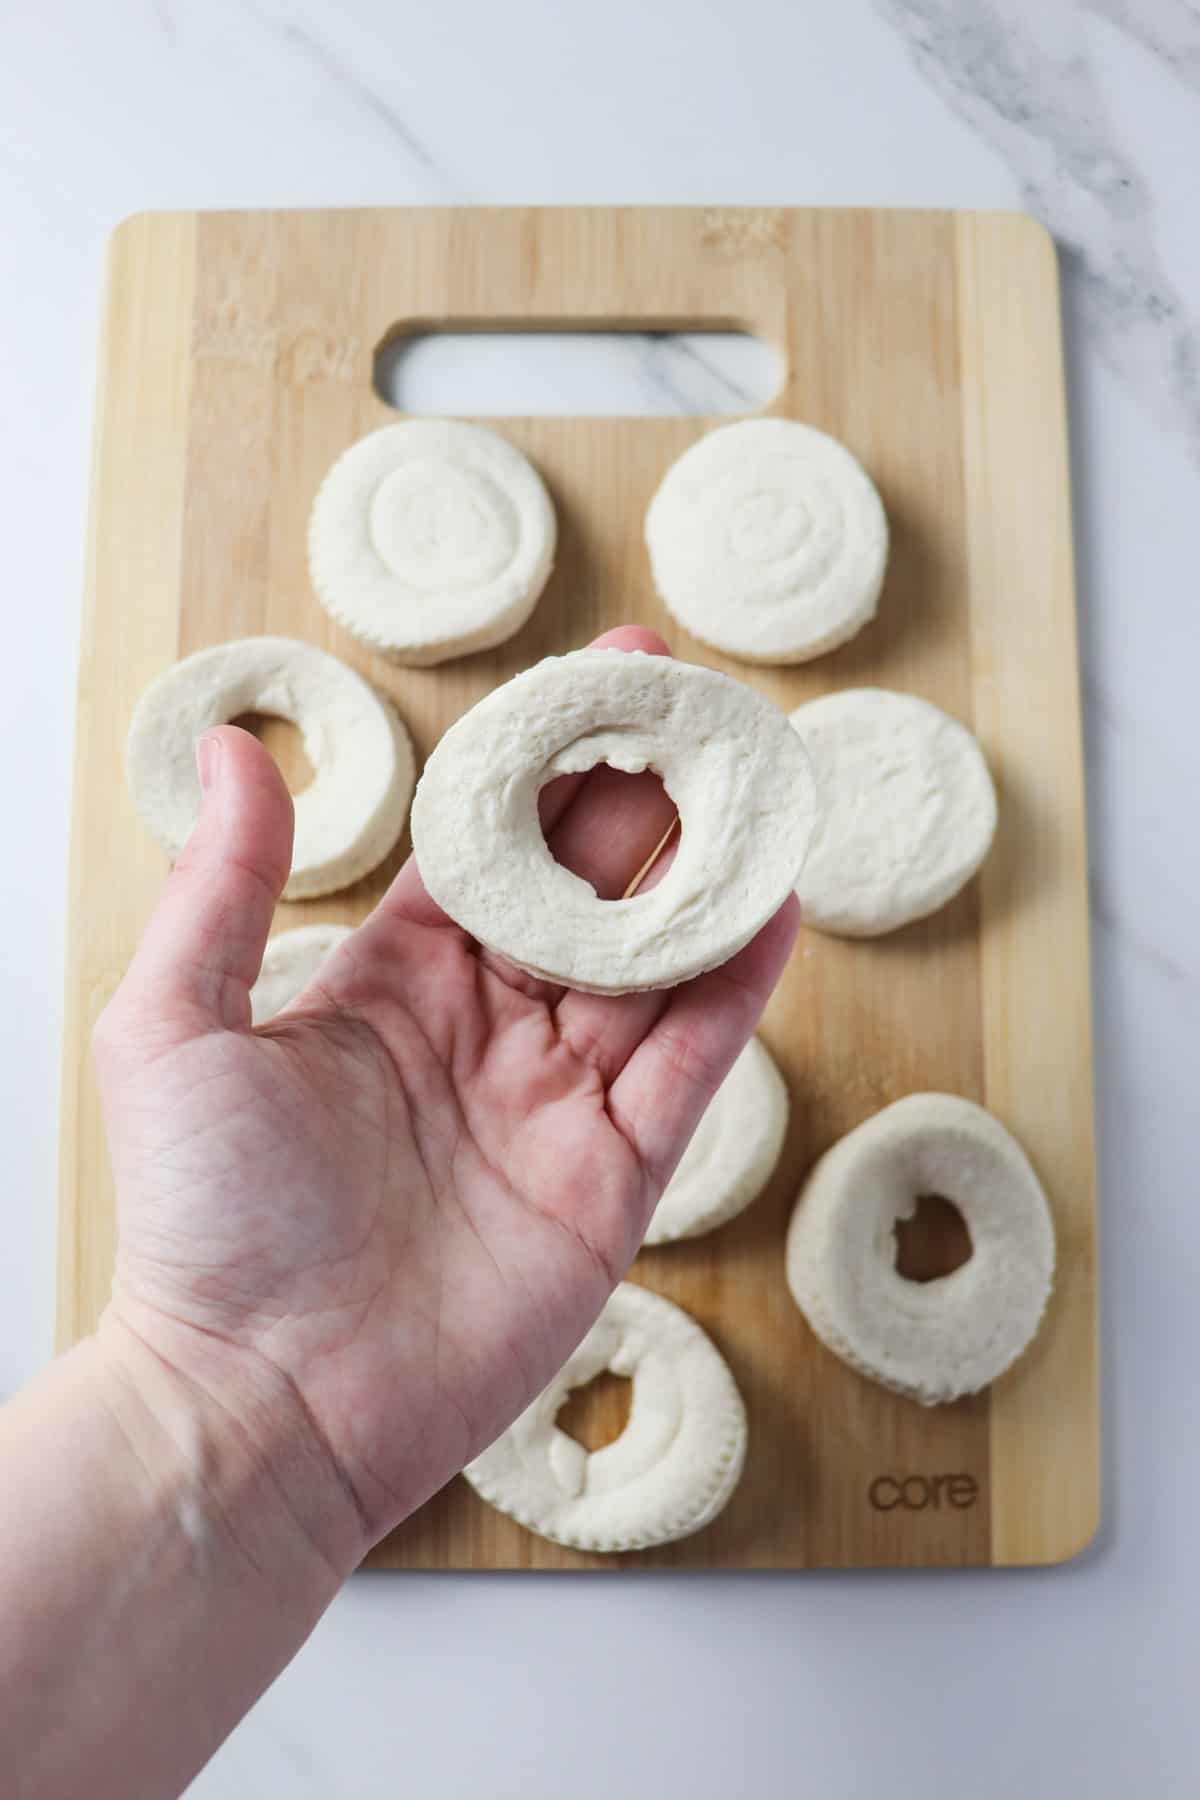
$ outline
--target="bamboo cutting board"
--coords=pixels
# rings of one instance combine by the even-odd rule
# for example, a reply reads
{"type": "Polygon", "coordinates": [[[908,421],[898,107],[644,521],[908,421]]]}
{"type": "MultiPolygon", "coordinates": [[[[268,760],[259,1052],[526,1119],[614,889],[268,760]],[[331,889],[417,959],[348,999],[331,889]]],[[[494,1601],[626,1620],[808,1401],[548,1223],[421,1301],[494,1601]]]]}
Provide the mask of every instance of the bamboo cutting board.
{"type": "MultiPolygon", "coordinates": [[[[744,1217],[710,1237],[642,1253],[632,1275],[682,1304],[717,1340],[748,1401],[752,1445],[744,1482],[724,1516],[697,1538],[625,1559],[593,1559],[542,1542],[486,1507],[456,1480],[372,1555],[386,1567],[1010,1565],[1064,1560],[1090,1540],[1098,1515],[1095,1241],[1085,843],[1072,566],[1056,269],[1051,240],[1024,216],[940,212],[569,208],[144,215],[123,224],[112,242],[101,361],[77,740],[63,1115],[59,1318],[63,1344],[93,1328],[108,1293],[114,1243],[111,1184],[87,1047],[92,1021],[119,980],[166,870],[125,791],[120,756],[131,709],[143,686],[181,654],[262,631],[295,635],[339,654],[393,697],[422,754],[481,693],[546,654],[580,646],[611,624],[636,619],[662,630],[678,655],[730,670],[787,708],[836,687],[876,683],[926,695],[976,730],[998,780],[1002,822],[981,879],[936,917],[870,943],[803,934],[763,1026],[792,1094],[792,1124],[778,1177],[744,1217]],[[372,657],[326,618],[306,579],[305,530],[311,499],[330,463],[355,438],[396,416],[371,389],[374,351],[395,332],[436,323],[597,327],[743,325],[779,347],[787,377],[769,411],[813,422],[849,444],[880,484],[894,542],[879,619],[843,649],[795,670],[748,670],[696,644],[666,616],[653,594],[641,538],[644,509],[663,471],[713,420],[549,418],[492,421],[543,470],[560,514],[559,566],[530,624],[506,646],[428,671],[401,671],[372,657]],[[1017,1133],[1043,1177],[1055,1212],[1061,1265],[1048,1317],[1034,1348],[989,1394],[930,1412],[861,1380],[815,1342],[785,1290],[781,1239],[801,1175],[831,1141],[895,1097],[940,1088],[981,1100],[1017,1133]]],[[[349,894],[280,908],[277,925],[365,916],[400,855],[349,894]]],[[[584,1400],[583,1435],[615,1422],[615,1394],[597,1390],[584,1400]]]]}

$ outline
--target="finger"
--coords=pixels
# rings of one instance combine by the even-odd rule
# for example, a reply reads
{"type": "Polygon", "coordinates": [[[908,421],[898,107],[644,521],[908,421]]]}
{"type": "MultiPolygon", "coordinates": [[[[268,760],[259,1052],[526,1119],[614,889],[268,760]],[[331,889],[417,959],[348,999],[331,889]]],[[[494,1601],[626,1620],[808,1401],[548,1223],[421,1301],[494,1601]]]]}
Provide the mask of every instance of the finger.
{"type": "Polygon", "coordinates": [[[634,1147],[656,1183],[664,1187],[707,1106],[749,1038],[792,950],[799,922],[799,905],[792,895],[782,908],[740,953],[724,965],[670,992],[667,1006],[610,1087],[609,1113],[634,1147]]]}
{"type": "MultiPolygon", "coordinates": [[[[669,1004],[669,989],[615,996],[597,995],[569,990],[564,992],[556,1007],[556,1021],[560,1037],[580,1059],[592,1065],[606,1086],[612,1083],[669,1004]]],[[[674,819],[652,854],[627,887],[626,894],[640,893],[656,885],[668,870],[676,852],[678,819],[674,819]]]]}
{"type": "Polygon", "coordinates": [[[672,654],[669,646],[664,638],[654,630],[635,624],[629,624],[612,628],[591,641],[587,648],[592,649],[614,648],[626,651],[641,651],[647,654],[668,656],[672,654]]]}
{"type": "Polygon", "coordinates": [[[608,996],[566,990],[554,1011],[559,1037],[578,1058],[595,1069],[606,1087],[613,1083],[671,1002],[670,989],[608,996]]]}
{"type": "MultiPolygon", "coordinates": [[[[590,776],[590,770],[556,777],[542,789],[538,797],[539,818],[544,836],[548,839],[562,816],[590,776]]],[[[647,654],[668,656],[672,653],[666,642],[658,633],[642,626],[628,625],[614,628],[598,637],[587,648],[592,649],[614,648],[629,651],[641,651],[647,654]]]]}
{"type": "Polygon", "coordinates": [[[292,800],[274,760],[249,732],[227,725],[205,734],[197,743],[197,765],[201,787],[200,817],[172,871],[114,1004],[118,1010],[202,1030],[223,1027],[241,1029],[250,1025],[249,988],[257,977],[276,902],[287,879],[292,856],[293,814],[292,800]]]}
{"type": "Polygon", "coordinates": [[[631,776],[602,763],[588,772],[583,784],[546,840],[555,860],[589,883],[602,900],[618,900],[653,854],[676,815],[676,809],[658,776],[649,770],[631,776]]]}
{"type": "MultiPolygon", "coordinates": [[[[421,880],[415,857],[410,856],[396,876],[380,904],[380,908],[424,925],[447,924],[447,916],[430,897],[421,880]]],[[[589,771],[584,773],[561,776],[546,784],[539,795],[539,819],[547,843],[566,810],[571,806],[586,784],[603,771],[589,771]]],[[[659,634],[642,626],[628,625],[614,628],[598,637],[588,648],[612,648],[658,655],[670,655],[670,648],[659,634]]],[[[651,782],[661,796],[657,782],[651,777],[651,782]]]]}

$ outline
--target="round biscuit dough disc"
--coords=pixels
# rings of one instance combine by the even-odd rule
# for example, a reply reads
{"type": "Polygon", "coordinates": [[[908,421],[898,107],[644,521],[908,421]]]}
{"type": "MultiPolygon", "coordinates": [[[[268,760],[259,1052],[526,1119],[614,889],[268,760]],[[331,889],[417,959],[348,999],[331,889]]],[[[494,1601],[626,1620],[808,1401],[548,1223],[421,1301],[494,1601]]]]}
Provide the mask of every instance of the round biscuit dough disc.
{"type": "Polygon", "coordinates": [[[462,1472],[483,1499],[540,1536],[579,1550],[609,1553],[638,1550],[692,1535],[716,1518],[738,1486],[747,1446],[746,1411],[729,1368],[704,1331],[679,1307],[635,1283],[619,1284],[594,1326],[552,1382],[511,1427],[462,1472]],[[555,1417],[572,1389],[584,1386],[604,1370],[632,1378],[629,1422],[616,1440],[591,1453],[557,1427],[555,1417]]]}
{"type": "Polygon", "coordinates": [[[1046,1196],[1022,1148],[992,1114],[966,1099],[943,1094],[917,1094],[893,1103],[841,1139],[818,1161],[801,1190],[788,1231],[785,1269],[790,1290],[817,1336],[845,1362],[879,1383],[928,1405],[954,1400],[989,1385],[1019,1357],[1038,1329],[1049,1296],[1055,1261],[1055,1235],[1046,1196]],[[972,1252],[967,1262],[943,1277],[923,1283],[907,1280],[895,1270],[895,1223],[912,1216],[920,1197],[938,1195],[958,1207],[970,1235],[972,1252]]]}
{"type": "Polygon", "coordinates": [[[817,787],[818,817],[797,891],[806,925],[831,934],[860,937],[884,934],[938,909],[962,888],[982,864],[993,839],[997,814],[995,789],[979,744],[966,728],[926,700],[881,689],[840,690],[804,705],[790,715],[809,757],[817,787]]]}
{"type": "Polygon", "coordinates": [[[131,794],[143,818],[172,859],[179,855],[198,815],[200,793],[194,758],[195,739],[205,731],[251,712],[290,719],[301,732],[305,754],[315,773],[310,785],[294,797],[295,823],[292,867],[283,898],[315,897],[350,886],[375,868],[391,850],[403,828],[414,787],[415,763],[408,735],[390,703],[344,663],[309,644],[278,636],[237,640],[200,651],[169,668],[144,691],[134,711],[126,744],[126,771],[131,794]]]}
{"type": "Polygon", "coordinates": [[[580,990],[611,993],[672,986],[724,962],[744,946],[783,904],[802,867],[813,816],[814,793],[803,747],[784,714],[752,689],[710,669],[644,653],[601,648],[547,659],[490,693],[446,732],[427,762],[412,805],[413,842],[422,877],[434,900],[477,940],[529,972],[580,990]],[[542,836],[536,804],[540,788],[558,774],[586,771],[602,761],[630,773],[653,767],[681,815],[681,833],[675,857],[663,881],[628,898],[602,902],[588,883],[555,862],[542,836]]]}
{"type": "Polygon", "coordinates": [[[886,515],[873,483],[851,452],[827,434],[799,422],[772,418],[748,420],[712,430],[681,456],[667,472],[648,508],[645,533],[656,588],[671,614],[697,639],[743,661],[762,664],[789,664],[808,660],[848,640],[874,616],[889,549],[886,515]]]}
{"type": "Polygon", "coordinates": [[[324,608],[348,631],[384,655],[407,665],[425,666],[503,642],[520,629],[530,615],[552,569],[556,540],[556,515],[543,482],[526,457],[494,431],[455,421],[412,420],[379,429],[351,446],[330,469],[315,499],[309,525],[309,562],[313,587],[324,608]]]}
{"type": "Polygon", "coordinates": [[[759,1038],[751,1038],[705,1112],[652,1217],[643,1242],[650,1247],[708,1233],[740,1214],[763,1190],[778,1162],[787,1128],[789,1105],[786,1086],[768,1051],[759,1038]]]}
{"type": "Polygon", "coordinates": [[[306,988],[333,950],[351,934],[352,927],[336,924],[315,924],[278,932],[267,941],[259,976],[250,991],[253,1025],[261,1025],[274,1017],[287,1006],[306,988]]]}

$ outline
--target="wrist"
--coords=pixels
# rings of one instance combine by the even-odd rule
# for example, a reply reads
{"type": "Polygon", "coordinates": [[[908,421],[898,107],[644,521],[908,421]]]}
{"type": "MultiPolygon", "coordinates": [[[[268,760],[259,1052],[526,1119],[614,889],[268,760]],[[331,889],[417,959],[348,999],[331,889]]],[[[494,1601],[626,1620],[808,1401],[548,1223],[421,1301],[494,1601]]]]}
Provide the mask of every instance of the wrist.
{"type": "Polygon", "coordinates": [[[264,1358],[251,1356],[196,1328],[154,1318],[152,1332],[140,1319],[110,1306],[89,1345],[99,1398],[187,1536],[205,1556],[215,1552],[243,1563],[289,1603],[308,1599],[318,1614],[371,1545],[353,1495],[293,1383],[264,1358]]]}
{"type": "Polygon", "coordinates": [[[355,1559],[356,1539],[347,1513],[329,1505],[321,1446],[296,1420],[296,1405],[263,1381],[252,1405],[235,1409],[222,1389],[219,1349],[185,1378],[168,1358],[110,1313],[96,1334],[56,1360],[0,1412],[0,1755],[0,1769],[14,1772],[21,1794],[97,1800],[180,1794],[229,1730],[302,1644],[355,1559]]]}

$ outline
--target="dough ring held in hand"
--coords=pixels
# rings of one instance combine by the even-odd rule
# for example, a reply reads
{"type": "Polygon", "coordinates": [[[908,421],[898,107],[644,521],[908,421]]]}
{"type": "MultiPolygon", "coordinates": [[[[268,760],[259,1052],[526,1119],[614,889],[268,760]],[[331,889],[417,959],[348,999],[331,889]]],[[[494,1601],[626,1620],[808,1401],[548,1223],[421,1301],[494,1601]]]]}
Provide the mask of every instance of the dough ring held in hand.
{"type": "Polygon", "coordinates": [[[745,1409],[730,1369],[703,1330],[681,1308],[634,1283],[619,1284],[590,1332],[549,1385],[508,1430],[462,1472],[483,1499],[539,1535],[574,1549],[608,1553],[639,1550],[685,1537],[707,1526],[724,1508],[740,1480],[748,1441],[745,1409]],[[557,1427],[555,1417],[572,1389],[585,1386],[604,1370],[633,1379],[627,1426],[613,1442],[591,1453],[557,1427]]]}
{"type": "Polygon", "coordinates": [[[795,709],[790,718],[809,756],[817,790],[818,817],[797,891],[805,923],[816,930],[849,937],[878,936],[931,913],[951,899],[977,871],[991,846],[997,819],[996,793],[983,755],[971,732],[937,707],[915,696],[879,689],[853,689],[832,693],[795,709]]]}
{"type": "Polygon", "coordinates": [[[786,1247],[786,1274],[791,1293],[818,1337],[844,1361],[871,1378],[928,1406],[975,1392],[996,1379],[1019,1357],[1036,1333],[1051,1291],[1056,1240],[1049,1208],[1039,1180],[1019,1144],[989,1112],[964,1098],[942,1094],[916,1094],[892,1104],[843,1137],[819,1160],[803,1186],[792,1217],[786,1247]],[[970,1258],[950,1274],[925,1282],[907,1281],[895,1268],[894,1225],[913,1214],[920,1197],[937,1195],[959,1208],[973,1246],[970,1258]]]}
{"type": "Polygon", "coordinates": [[[810,426],[783,418],[751,419],[715,429],[695,443],[669,469],[648,507],[645,534],[656,588],[670,612],[697,639],[742,660],[763,665],[803,662],[846,641],[873,617],[886,566],[888,542],[887,520],[875,486],[852,454],[836,440],[810,426]]]}
{"type": "Polygon", "coordinates": [[[674,986],[730,959],[775,914],[800,876],[816,804],[806,756],[785,715],[752,689],[710,669],[636,651],[591,649],[544,660],[486,696],[446,732],[428,760],[412,806],[413,844],[422,878],[433,899],[474,938],[534,975],[586,991],[613,993],[674,986]],[[655,769],[680,814],[681,832],[675,859],[660,883],[627,899],[601,901],[588,883],[555,862],[539,828],[539,788],[559,774],[587,771],[602,761],[627,772],[655,769]]]}
{"type": "Polygon", "coordinates": [[[324,922],[282,931],[268,939],[259,975],[250,992],[253,1025],[261,1025],[274,1017],[287,1006],[307,987],[332,951],[353,933],[351,926],[324,922]]]}
{"type": "Polygon", "coordinates": [[[135,709],[125,750],[129,788],[142,817],[172,858],[179,856],[199,810],[199,788],[194,759],[194,740],[206,730],[250,713],[280,716],[297,725],[314,775],[310,785],[294,797],[295,823],[292,869],[282,897],[289,900],[326,894],[355,884],[383,860],[401,834],[413,792],[415,763],[408,735],[390,703],[345,663],[309,644],[281,637],[253,637],[201,650],[169,668],[144,691],[135,709]]]}
{"type": "Polygon", "coordinates": [[[788,1093],[782,1078],[762,1040],[751,1038],[707,1108],[652,1217],[643,1241],[648,1247],[706,1234],[740,1214],[758,1195],[772,1176],[782,1150],[789,1114],[788,1093]]]}
{"type": "Polygon", "coordinates": [[[350,447],[331,468],[315,499],[309,525],[309,564],[314,589],[324,608],[348,631],[384,655],[409,666],[424,666],[504,642],[526,623],[551,572],[556,542],[556,517],[545,486],[529,461],[497,432],[455,421],[412,420],[378,429],[350,447]]]}

